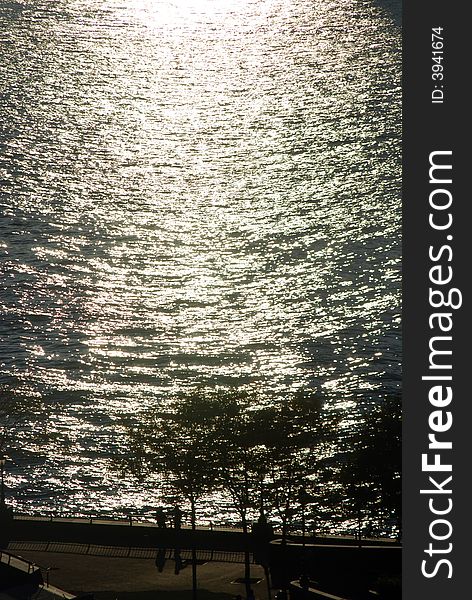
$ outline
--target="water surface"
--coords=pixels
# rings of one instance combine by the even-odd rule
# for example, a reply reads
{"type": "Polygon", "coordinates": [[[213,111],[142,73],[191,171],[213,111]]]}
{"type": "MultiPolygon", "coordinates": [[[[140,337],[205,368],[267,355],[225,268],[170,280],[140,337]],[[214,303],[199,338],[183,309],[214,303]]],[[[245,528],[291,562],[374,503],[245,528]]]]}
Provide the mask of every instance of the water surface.
{"type": "MultiPolygon", "coordinates": [[[[156,494],[105,468],[120,442],[115,427],[122,417],[164,402],[169,394],[202,385],[257,389],[275,401],[291,390],[310,388],[345,414],[345,424],[358,421],[373,404],[398,393],[400,378],[400,59],[399,3],[362,0],[35,0],[0,3],[1,158],[0,243],[1,262],[0,381],[5,392],[41,397],[50,408],[49,430],[55,439],[32,460],[24,458],[9,468],[9,494],[18,510],[89,514],[147,513],[156,504],[156,494]],[[69,450],[63,448],[62,438],[69,438],[69,450]]],[[[217,498],[202,511],[207,518],[231,520],[224,498],[217,498]]]]}

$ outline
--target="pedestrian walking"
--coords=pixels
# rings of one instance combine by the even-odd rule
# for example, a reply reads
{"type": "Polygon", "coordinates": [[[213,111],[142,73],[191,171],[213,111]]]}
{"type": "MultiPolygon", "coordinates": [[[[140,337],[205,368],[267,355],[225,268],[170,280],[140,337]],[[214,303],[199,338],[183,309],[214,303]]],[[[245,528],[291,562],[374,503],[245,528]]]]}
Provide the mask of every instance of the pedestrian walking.
{"type": "Polygon", "coordinates": [[[166,515],[164,510],[162,507],[158,507],[155,514],[156,518],[156,522],[159,528],[161,529],[165,529],[166,527],[166,515]]]}
{"type": "Polygon", "coordinates": [[[175,506],[173,512],[173,520],[174,528],[177,529],[181,529],[182,523],[183,513],[178,506],[175,506]]]}

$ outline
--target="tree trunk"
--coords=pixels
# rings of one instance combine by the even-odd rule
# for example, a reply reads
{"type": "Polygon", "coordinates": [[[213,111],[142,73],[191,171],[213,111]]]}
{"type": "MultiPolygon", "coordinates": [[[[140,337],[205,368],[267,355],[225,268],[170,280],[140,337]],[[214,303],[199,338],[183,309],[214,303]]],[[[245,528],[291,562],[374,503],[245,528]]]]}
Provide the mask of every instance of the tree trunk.
{"type": "Polygon", "coordinates": [[[362,520],[363,522],[362,516],[362,512],[360,508],[358,508],[358,544],[360,548],[362,545],[362,540],[361,542],[362,534],[362,520]]]}
{"type": "MultiPolygon", "coordinates": [[[[195,544],[195,536],[193,536],[192,547],[192,596],[193,600],[197,600],[197,562],[195,544]]],[[[196,528],[196,514],[195,501],[192,497],[191,502],[191,523],[192,531],[195,532],[196,528]]]]}
{"type": "MultiPolygon", "coordinates": [[[[244,574],[246,593],[246,597],[249,598],[249,594],[251,589],[250,577],[251,579],[250,560],[250,554],[248,548],[245,551],[245,576],[244,574]]],[[[242,515],[242,524],[243,532],[246,538],[246,544],[248,539],[248,525],[246,515],[244,512],[242,515]]]]}
{"type": "Polygon", "coordinates": [[[266,580],[267,588],[268,600],[272,600],[271,589],[270,571],[268,566],[266,563],[263,567],[266,580]]]}
{"type": "Polygon", "coordinates": [[[284,514],[282,518],[282,545],[284,545],[284,547],[287,543],[287,533],[288,527],[287,518],[285,514],[284,514]]]}

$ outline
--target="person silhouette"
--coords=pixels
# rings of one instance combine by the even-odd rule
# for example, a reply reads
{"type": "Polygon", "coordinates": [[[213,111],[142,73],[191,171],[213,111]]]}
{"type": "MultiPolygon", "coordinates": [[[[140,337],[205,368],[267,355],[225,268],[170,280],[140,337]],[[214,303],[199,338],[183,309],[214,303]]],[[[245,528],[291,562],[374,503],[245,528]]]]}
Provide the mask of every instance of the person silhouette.
{"type": "Polygon", "coordinates": [[[158,551],[155,561],[155,564],[157,568],[160,573],[163,571],[166,561],[166,549],[164,548],[159,548],[158,551]]]}
{"type": "Polygon", "coordinates": [[[174,551],[174,557],[175,563],[174,572],[177,576],[179,574],[183,567],[183,561],[181,556],[180,549],[176,548],[174,551]]]}
{"type": "Polygon", "coordinates": [[[166,517],[165,512],[162,507],[158,507],[155,514],[157,526],[161,529],[165,529],[166,527],[166,517]]]}
{"type": "Polygon", "coordinates": [[[182,525],[183,512],[182,512],[178,506],[175,506],[173,512],[173,518],[174,528],[176,529],[180,529],[182,525]]]}

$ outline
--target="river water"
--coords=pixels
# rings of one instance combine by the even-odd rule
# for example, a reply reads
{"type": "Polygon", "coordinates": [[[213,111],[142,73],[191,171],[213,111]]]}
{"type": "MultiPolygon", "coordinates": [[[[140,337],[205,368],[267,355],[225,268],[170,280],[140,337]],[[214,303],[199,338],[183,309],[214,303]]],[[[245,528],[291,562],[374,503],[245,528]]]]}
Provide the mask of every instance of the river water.
{"type": "MultiPolygon", "coordinates": [[[[400,101],[401,97],[399,1],[349,0],[26,0],[0,3],[1,179],[0,221],[1,315],[0,381],[3,392],[41,399],[49,411],[47,445],[25,445],[7,466],[7,496],[18,511],[72,514],[149,514],[160,494],[110,470],[107,463],[119,444],[117,423],[145,407],[160,405],[168,395],[200,385],[259,389],[266,397],[279,398],[291,390],[309,388],[345,414],[345,425],[360,419],[376,403],[400,392],[400,101]]],[[[201,518],[232,522],[225,498],[215,498],[201,509],[201,518]]],[[[39,428],[36,416],[29,428],[39,428]]]]}

